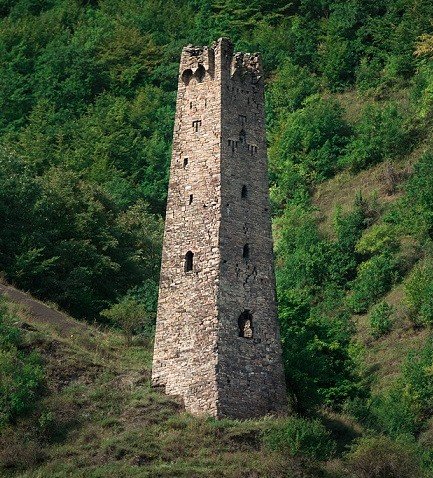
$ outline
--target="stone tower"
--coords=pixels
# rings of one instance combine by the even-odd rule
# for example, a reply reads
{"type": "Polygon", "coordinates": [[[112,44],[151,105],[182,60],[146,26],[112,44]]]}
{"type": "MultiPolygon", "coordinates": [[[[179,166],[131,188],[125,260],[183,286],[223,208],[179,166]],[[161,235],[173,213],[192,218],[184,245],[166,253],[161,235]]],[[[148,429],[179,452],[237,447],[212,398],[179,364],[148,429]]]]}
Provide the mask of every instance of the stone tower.
{"type": "Polygon", "coordinates": [[[234,53],[229,39],[220,39],[210,47],[187,47],[182,50],[165,229],[152,377],[152,385],[164,387],[167,394],[182,396],[187,411],[196,414],[206,414],[218,417],[251,418],[274,412],[285,413],[286,397],[276,310],[271,225],[269,205],[264,117],[264,88],[262,68],[258,54],[234,53]]]}

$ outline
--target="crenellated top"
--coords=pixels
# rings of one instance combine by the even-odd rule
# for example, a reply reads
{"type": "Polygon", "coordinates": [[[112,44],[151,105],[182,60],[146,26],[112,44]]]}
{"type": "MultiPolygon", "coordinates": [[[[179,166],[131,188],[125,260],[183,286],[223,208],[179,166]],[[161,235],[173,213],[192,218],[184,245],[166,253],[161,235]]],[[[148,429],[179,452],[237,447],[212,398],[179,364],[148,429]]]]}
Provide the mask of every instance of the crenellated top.
{"type": "Polygon", "coordinates": [[[180,68],[180,78],[186,86],[193,78],[199,83],[203,81],[207,78],[213,79],[218,76],[218,72],[226,71],[230,71],[230,78],[250,83],[255,83],[259,82],[263,75],[261,60],[259,53],[252,53],[254,54],[240,52],[234,53],[232,42],[227,38],[220,38],[210,46],[198,46],[189,45],[183,48],[181,57],[180,68]]]}
{"type": "Polygon", "coordinates": [[[180,70],[181,77],[184,83],[188,84],[191,78],[196,78],[198,82],[203,81],[207,73],[212,77],[214,76],[215,64],[215,54],[214,49],[206,46],[202,47],[196,47],[189,45],[183,48],[181,57],[180,70]]]}
{"type": "Polygon", "coordinates": [[[257,83],[262,78],[263,74],[261,59],[259,53],[252,53],[254,54],[238,52],[233,55],[231,66],[231,77],[240,79],[246,81],[251,80],[249,81],[253,83],[257,83]]]}

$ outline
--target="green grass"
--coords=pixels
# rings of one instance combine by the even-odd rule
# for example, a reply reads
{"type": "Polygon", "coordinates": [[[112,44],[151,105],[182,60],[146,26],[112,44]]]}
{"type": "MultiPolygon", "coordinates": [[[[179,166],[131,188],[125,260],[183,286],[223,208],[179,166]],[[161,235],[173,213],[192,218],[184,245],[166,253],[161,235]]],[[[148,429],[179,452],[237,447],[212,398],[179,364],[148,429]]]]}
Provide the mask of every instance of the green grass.
{"type": "Polygon", "coordinates": [[[98,477],[240,477],[244,476],[277,477],[296,476],[315,477],[325,469],[328,464],[306,461],[301,457],[293,458],[286,453],[269,451],[262,442],[262,431],[276,425],[280,419],[270,418],[243,421],[193,417],[185,412],[178,401],[153,389],[150,384],[151,344],[126,347],[124,338],[116,332],[97,329],[89,325],[79,334],[64,334],[58,325],[38,324],[37,320],[22,312],[21,320],[31,323],[31,330],[25,330],[26,343],[41,352],[46,373],[46,389],[33,414],[0,431],[0,476],[29,478],[98,477]],[[8,446],[1,450],[2,443],[8,446]]]}

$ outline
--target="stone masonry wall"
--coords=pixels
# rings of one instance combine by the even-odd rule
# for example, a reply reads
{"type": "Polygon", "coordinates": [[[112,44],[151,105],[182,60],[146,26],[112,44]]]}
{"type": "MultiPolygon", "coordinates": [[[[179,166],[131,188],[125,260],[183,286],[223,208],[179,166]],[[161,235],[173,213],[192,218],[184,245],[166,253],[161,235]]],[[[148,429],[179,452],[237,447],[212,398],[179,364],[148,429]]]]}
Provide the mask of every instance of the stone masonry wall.
{"type": "Polygon", "coordinates": [[[154,385],[165,387],[166,393],[181,396],[188,411],[195,414],[247,418],[285,410],[286,401],[276,309],[271,228],[268,194],[262,71],[258,55],[233,54],[232,45],[227,39],[221,39],[210,48],[187,47],[182,51],[163,251],[152,379],[154,385]]]}

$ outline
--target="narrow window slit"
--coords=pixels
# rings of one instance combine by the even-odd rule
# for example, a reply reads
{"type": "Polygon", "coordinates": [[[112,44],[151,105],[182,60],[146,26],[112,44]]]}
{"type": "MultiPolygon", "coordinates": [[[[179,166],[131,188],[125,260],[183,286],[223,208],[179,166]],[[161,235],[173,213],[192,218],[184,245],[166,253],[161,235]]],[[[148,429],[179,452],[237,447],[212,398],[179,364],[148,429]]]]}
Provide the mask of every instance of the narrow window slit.
{"type": "Polygon", "coordinates": [[[200,127],[202,123],[202,121],[200,120],[196,120],[192,122],[192,126],[195,132],[198,132],[200,127]]]}
{"type": "Polygon", "coordinates": [[[253,338],[253,330],[252,315],[249,310],[244,310],[239,317],[238,320],[239,333],[239,337],[246,338],[250,339],[253,338]]]}
{"type": "Polygon", "coordinates": [[[190,194],[189,197],[189,205],[191,205],[193,201],[193,194],[190,194]]]}
{"type": "Polygon", "coordinates": [[[183,161],[183,167],[186,168],[189,162],[189,158],[187,157],[185,157],[183,161]]]}
{"type": "Polygon", "coordinates": [[[241,197],[242,199],[246,199],[248,195],[248,190],[246,185],[243,185],[242,188],[241,193],[241,197]]]}
{"type": "Polygon", "coordinates": [[[249,244],[245,244],[243,247],[243,258],[246,260],[248,260],[250,256],[250,248],[249,244]]]}
{"type": "Polygon", "coordinates": [[[185,256],[185,272],[191,272],[193,269],[193,261],[194,255],[192,251],[188,251],[185,256]]]}

